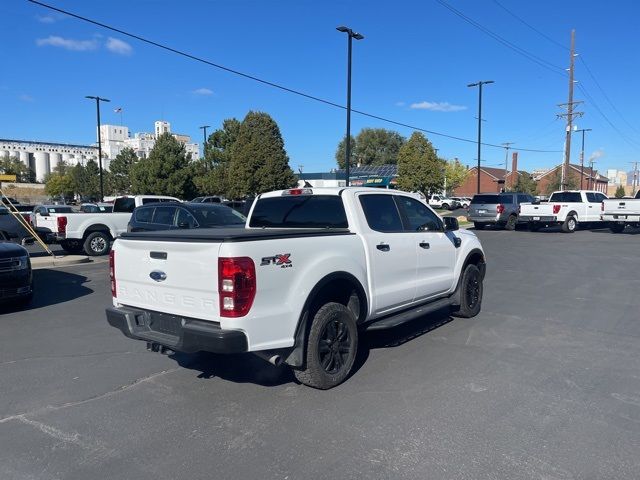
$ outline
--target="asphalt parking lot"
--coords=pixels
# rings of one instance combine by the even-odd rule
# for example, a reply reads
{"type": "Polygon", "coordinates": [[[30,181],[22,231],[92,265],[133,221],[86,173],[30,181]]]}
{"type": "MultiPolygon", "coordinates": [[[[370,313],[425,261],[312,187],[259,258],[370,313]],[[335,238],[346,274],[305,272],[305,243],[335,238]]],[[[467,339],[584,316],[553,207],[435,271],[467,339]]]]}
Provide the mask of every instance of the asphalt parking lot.
{"type": "Polygon", "coordinates": [[[299,386],[286,369],[278,369],[251,355],[227,357],[206,354],[166,356],[147,352],[143,343],[130,340],[106,324],[103,309],[110,301],[106,262],[36,272],[37,295],[30,311],[0,313],[0,478],[5,479],[326,479],[640,479],[640,311],[639,235],[584,231],[569,235],[547,231],[536,232],[479,231],[489,260],[482,314],[473,319],[451,319],[444,311],[388,332],[365,335],[356,372],[345,384],[326,392],[299,386]]]}

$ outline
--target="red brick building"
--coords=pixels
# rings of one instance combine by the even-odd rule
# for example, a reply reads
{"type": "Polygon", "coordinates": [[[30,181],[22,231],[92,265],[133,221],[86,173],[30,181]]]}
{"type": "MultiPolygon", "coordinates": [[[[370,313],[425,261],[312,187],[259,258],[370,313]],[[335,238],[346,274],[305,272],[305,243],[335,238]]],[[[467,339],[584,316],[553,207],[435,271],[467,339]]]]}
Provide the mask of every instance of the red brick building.
{"type": "MultiPolygon", "coordinates": [[[[480,189],[481,193],[495,193],[500,192],[504,185],[506,170],[501,168],[481,167],[480,170],[480,189]]],[[[472,196],[477,193],[477,185],[478,171],[477,167],[469,168],[469,173],[464,183],[454,190],[455,196],[468,197],[472,196]]]]}
{"type": "MultiPolygon", "coordinates": [[[[596,190],[607,194],[608,178],[595,172],[589,167],[584,167],[582,171],[582,189],[596,190]]],[[[538,186],[538,192],[542,194],[546,194],[558,184],[562,169],[561,164],[533,178],[538,186]]],[[[569,164],[568,175],[571,180],[572,188],[581,189],[581,169],[580,165],[569,164]]]]}

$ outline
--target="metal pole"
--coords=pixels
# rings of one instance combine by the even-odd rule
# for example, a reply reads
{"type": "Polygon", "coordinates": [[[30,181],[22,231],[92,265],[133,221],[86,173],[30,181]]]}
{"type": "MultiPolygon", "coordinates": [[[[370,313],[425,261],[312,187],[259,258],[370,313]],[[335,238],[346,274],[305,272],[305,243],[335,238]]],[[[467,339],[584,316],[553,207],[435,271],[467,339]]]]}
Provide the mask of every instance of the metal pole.
{"type": "Polygon", "coordinates": [[[478,128],[477,151],[477,194],[481,194],[481,181],[480,177],[481,173],[481,133],[482,111],[482,93],[483,83],[479,82],[479,92],[478,115],[478,128]]]}
{"type": "Polygon", "coordinates": [[[348,62],[347,85],[347,106],[346,129],[346,140],[345,151],[346,153],[345,166],[346,187],[350,185],[350,158],[351,154],[350,135],[351,107],[351,75],[352,53],[352,37],[350,33],[348,36],[348,62]]]}
{"type": "Polygon", "coordinates": [[[198,127],[203,130],[203,157],[205,157],[206,153],[207,134],[207,130],[210,126],[209,125],[206,125],[198,127]]]}
{"type": "Polygon", "coordinates": [[[104,202],[103,170],[102,167],[102,158],[101,135],[100,107],[100,97],[96,97],[97,118],[98,134],[98,145],[99,167],[100,191],[100,202],[104,202]]]}

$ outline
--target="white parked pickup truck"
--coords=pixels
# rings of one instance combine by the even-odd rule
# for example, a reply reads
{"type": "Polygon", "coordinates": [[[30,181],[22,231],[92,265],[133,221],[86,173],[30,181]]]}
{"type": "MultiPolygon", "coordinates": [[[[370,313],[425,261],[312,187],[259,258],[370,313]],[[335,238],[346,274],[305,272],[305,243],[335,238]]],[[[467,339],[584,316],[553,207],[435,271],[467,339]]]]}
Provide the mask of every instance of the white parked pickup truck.
{"type": "MultiPolygon", "coordinates": [[[[67,211],[63,213],[56,212],[51,209],[32,215],[32,223],[37,230],[48,232],[50,241],[59,243],[63,249],[70,253],[78,253],[84,251],[88,256],[105,255],[109,250],[112,241],[119,235],[127,230],[127,226],[134,208],[144,204],[156,202],[180,201],[174,197],[147,195],[140,195],[136,196],[126,196],[115,198],[113,213],[71,213],[67,211]]],[[[64,207],[69,211],[69,207],[64,207]]]]}
{"type": "Polygon", "coordinates": [[[520,207],[519,220],[528,224],[530,231],[536,231],[545,226],[556,225],[561,225],[563,233],[573,233],[580,224],[592,224],[601,223],[599,207],[603,200],[608,198],[603,192],[584,190],[576,191],[559,191],[552,193],[548,201],[543,203],[523,203],[520,207]]]}
{"type": "Polygon", "coordinates": [[[640,189],[633,199],[611,199],[603,200],[601,207],[601,216],[602,220],[609,223],[609,227],[613,233],[621,233],[627,225],[638,227],[640,224],[640,189]]]}
{"type": "Polygon", "coordinates": [[[342,382],[352,369],[361,330],[389,328],[439,309],[451,309],[457,316],[472,317],[480,313],[486,260],[481,244],[473,232],[459,229],[456,218],[442,218],[413,194],[396,191],[365,188],[299,188],[262,194],[253,203],[245,229],[202,229],[122,234],[114,243],[110,256],[111,286],[114,305],[106,310],[108,322],[131,338],[145,341],[151,351],[206,351],[222,353],[251,352],[277,365],[283,362],[290,366],[301,383],[325,390],[342,382]]]}

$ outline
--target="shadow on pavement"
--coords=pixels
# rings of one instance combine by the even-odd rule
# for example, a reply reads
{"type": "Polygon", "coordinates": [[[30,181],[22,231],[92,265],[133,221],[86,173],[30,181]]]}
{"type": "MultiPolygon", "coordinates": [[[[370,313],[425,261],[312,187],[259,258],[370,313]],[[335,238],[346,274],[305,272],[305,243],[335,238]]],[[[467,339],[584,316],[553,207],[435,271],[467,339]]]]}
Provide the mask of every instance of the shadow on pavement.
{"type": "MultiPolygon", "coordinates": [[[[176,353],[170,356],[182,367],[199,372],[198,378],[207,379],[218,377],[225,380],[237,383],[252,383],[264,386],[275,386],[297,382],[291,370],[286,365],[275,367],[264,360],[251,354],[242,354],[226,355],[203,352],[193,354],[176,353]]],[[[372,332],[361,332],[358,351],[353,369],[350,376],[354,375],[365,363],[372,349],[397,347],[429,332],[451,321],[448,309],[443,309],[427,316],[416,319],[408,323],[391,329],[372,332]]]]}
{"type": "Polygon", "coordinates": [[[44,307],[70,301],[89,294],[94,291],[84,285],[89,280],[85,276],[67,272],[56,269],[39,269],[33,271],[33,275],[34,295],[32,301],[26,306],[21,307],[13,304],[8,304],[0,306],[0,313],[10,313],[44,307]]]}

